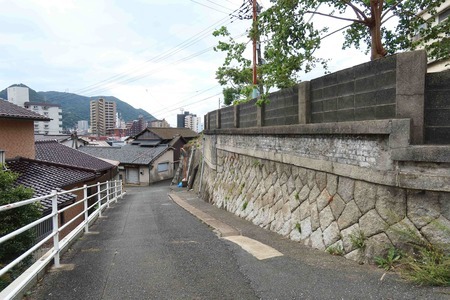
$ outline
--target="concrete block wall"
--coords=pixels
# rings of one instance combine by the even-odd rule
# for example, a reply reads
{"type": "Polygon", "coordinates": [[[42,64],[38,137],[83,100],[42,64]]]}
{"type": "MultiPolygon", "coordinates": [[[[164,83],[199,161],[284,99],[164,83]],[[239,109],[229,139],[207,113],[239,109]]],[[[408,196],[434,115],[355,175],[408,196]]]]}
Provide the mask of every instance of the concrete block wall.
{"type": "Polygon", "coordinates": [[[395,118],[396,114],[396,78],[397,56],[392,56],[382,60],[373,61],[340,71],[315,79],[310,82],[311,119],[311,123],[342,122],[351,121],[384,119],[395,118]]]}
{"type": "Polygon", "coordinates": [[[425,117],[425,135],[427,144],[450,144],[450,70],[438,73],[431,73],[427,74],[426,79],[425,117]]]}
{"type": "MultiPolygon", "coordinates": [[[[244,104],[236,105],[233,122],[229,119],[231,115],[229,111],[224,112],[228,118],[224,121],[217,119],[217,112],[212,112],[207,115],[215,114],[204,127],[208,130],[227,128],[233,123],[234,128],[242,128],[317,123],[330,123],[356,121],[390,119],[397,118],[401,119],[408,118],[412,120],[412,129],[411,140],[413,144],[424,144],[424,116],[426,61],[426,54],[423,50],[399,54],[375,61],[366,63],[317,78],[313,80],[302,82],[293,88],[282,90],[269,95],[269,102],[261,106],[255,106],[256,99],[244,104]]],[[[440,131],[436,129],[429,129],[427,132],[440,131]]]]}

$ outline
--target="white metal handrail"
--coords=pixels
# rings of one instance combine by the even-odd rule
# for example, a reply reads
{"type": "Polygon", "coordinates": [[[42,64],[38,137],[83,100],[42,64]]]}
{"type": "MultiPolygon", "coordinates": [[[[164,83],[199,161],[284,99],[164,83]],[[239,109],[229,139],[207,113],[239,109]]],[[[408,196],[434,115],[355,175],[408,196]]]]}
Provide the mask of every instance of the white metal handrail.
{"type": "Polygon", "coordinates": [[[6,273],[43,245],[53,240],[51,249],[41,257],[21,275],[9,285],[4,290],[0,292],[0,299],[10,299],[17,296],[19,292],[49,264],[53,258],[55,268],[60,267],[60,256],[61,250],[73,240],[81,231],[88,232],[90,223],[94,218],[101,216],[104,209],[109,208],[111,202],[117,202],[118,199],[123,197],[126,193],[123,189],[121,180],[116,180],[95,184],[61,192],[53,191],[48,195],[25,200],[7,205],[0,206],[0,212],[12,210],[25,205],[29,205],[38,202],[42,200],[51,198],[52,202],[52,212],[12,232],[0,237],[0,244],[9,240],[26,231],[31,229],[47,220],[52,219],[52,232],[36,243],[26,251],[11,262],[0,269],[0,277],[6,273]],[[58,196],[83,190],[83,198],[68,206],[58,209],[58,196]],[[59,215],[64,212],[79,205],[83,205],[83,209],[80,213],[68,220],[63,224],[59,225],[59,215]],[[60,241],[60,232],[77,221],[80,222],[64,239],[60,241]],[[88,188],[95,188],[96,192],[88,196],[88,188]],[[88,205],[88,200],[95,201],[92,205],[88,205]],[[89,215],[89,210],[95,208],[89,215]]]}

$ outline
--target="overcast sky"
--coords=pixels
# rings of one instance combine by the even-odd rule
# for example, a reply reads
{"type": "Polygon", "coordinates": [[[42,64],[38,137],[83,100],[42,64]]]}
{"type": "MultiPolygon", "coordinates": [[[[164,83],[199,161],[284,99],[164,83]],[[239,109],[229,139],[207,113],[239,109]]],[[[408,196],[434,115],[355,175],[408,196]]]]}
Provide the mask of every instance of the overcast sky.
{"type": "MultiPolygon", "coordinates": [[[[232,24],[229,14],[244,4],[242,0],[59,0],[0,0],[0,90],[16,83],[22,83],[37,91],[64,91],[87,96],[112,95],[137,108],[144,109],[159,119],[165,118],[172,126],[176,126],[176,115],[181,108],[199,116],[217,108],[222,89],[215,80],[215,71],[223,62],[223,55],[212,50],[218,40],[211,35],[213,30],[223,25],[228,26],[233,36],[243,35],[250,24],[245,21],[235,20],[232,24]]],[[[330,70],[335,71],[369,60],[369,56],[355,50],[341,51],[342,34],[338,33],[326,39],[319,55],[331,59],[330,70]]],[[[318,69],[304,77],[305,81],[323,74],[323,70],[318,69]]],[[[347,24],[334,21],[329,26],[341,27],[347,24]]],[[[269,0],[258,1],[263,7],[269,5],[269,0]]],[[[326,22],[316,17],[313,22],[326,22]]]]}

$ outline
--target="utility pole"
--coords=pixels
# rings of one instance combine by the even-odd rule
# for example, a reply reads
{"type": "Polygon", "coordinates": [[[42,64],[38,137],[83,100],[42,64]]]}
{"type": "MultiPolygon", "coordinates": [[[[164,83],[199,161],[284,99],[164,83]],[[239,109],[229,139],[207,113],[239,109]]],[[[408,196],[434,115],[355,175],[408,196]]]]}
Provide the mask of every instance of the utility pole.
{"type": "Polygon", "coordinates": [[[258,83],[257,76],[257,50],[258,46],[257,19],[257,1],[255,0],[248,0],[252,2],[253,20],[253,86],[254,84],[253,92],[252,94],[253,98],[257,98],[259,96],[259,92],[257,87],[258,83]]]}

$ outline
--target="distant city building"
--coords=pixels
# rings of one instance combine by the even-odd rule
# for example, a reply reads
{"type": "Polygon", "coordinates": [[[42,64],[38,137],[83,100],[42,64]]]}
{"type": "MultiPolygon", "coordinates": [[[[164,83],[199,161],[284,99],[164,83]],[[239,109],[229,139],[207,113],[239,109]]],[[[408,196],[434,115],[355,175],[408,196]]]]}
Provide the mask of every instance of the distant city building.
{"type": "Polygon", "coordinates": [[[81,120],[77,122],[77,134],[79,135],[83,135],[87,134],[89,129],[89,125],[87,120],[81,120]]]}
{"type": "Polygon", "coordinates": [[[136,135],[142,131],[147,127],[147,123],[144,119],[142,115],[140,115],[138,120],[136,120],[127,123],[127,131],[129,136],[131,136],[136,135]]]}
{"type": "Polygon", "coordinates": [[[196,132],[199,132],[199,127],[201,123],[201,118],[193,114],[189,114],[185,116],[185,122],[184,120],[185,126],[183,127],[188,128],[196,132]]]}
{"type": "Polygon", "coordinates": [[[148,122],[148,127],[157,128],[166,128],[170,127],[169,123],[164,119],[162,120],[153,120],[148,122]]]}
{"type": "Polygon", "coordinates": [[[27,109],[51,119],[50,121],[34,121],[34,130],[35,134],[58,134],[62,132],[62,111],[59,105],[51,103],[39,102],[30,102],[29,95],[29,88],[22,86],[15,86],[7,88],[7,94],[9,102],[27,109]]]}
{"type": "Polygon", "coordinates": [[[187,116],[191,114],[187,111],[183,112],[183,110],[181,110],[181,114],[177,114],[177,128],[185,128],[185,117],[187,116]]]}
{"type": "Polygon", "coordinates": [[[102,136],[107,135],[107,131],[115,129],[116,113],[116,103],[112,101],[107,101],[102,98],[96,100],[90,100],[90,116],[91,132],[93,135],[102,136]]]}
{"type": "Polygon", "coordinates": [[[25,102],[29,102],[29,88],[27,87],[17,86],[7,87],[7,95],[8,101],[12,103],[21,107],[25,107],[25,102]]]}

